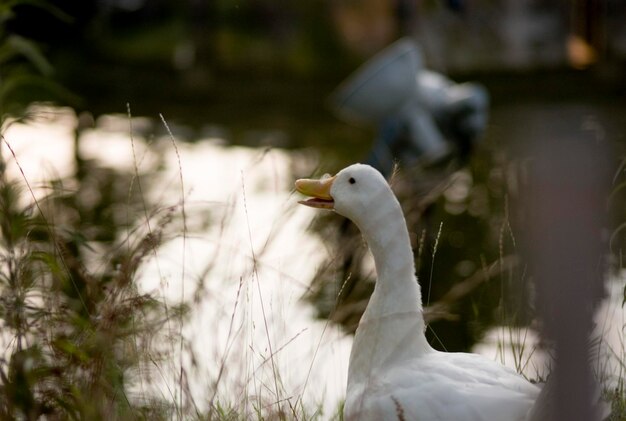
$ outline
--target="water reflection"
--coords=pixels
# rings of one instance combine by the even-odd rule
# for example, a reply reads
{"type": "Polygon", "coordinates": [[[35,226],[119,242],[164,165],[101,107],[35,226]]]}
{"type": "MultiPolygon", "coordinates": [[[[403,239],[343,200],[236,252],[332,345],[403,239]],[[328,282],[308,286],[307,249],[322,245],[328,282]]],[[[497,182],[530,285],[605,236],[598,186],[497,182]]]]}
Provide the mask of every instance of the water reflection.
{"type": "MultiPolygon", "coordinates": [[[[237,406],[236,396],[244,395],[259,402],[243,402],[249,411],[258,403],[274,402],[277,394],[299,399],[312,409],[322,404],[327,414],[336,410],[343,394],[351,339],[329,323],[314,319],[312,307],[301,299],[316,268],[326,251],[325,247],[306,233],[311,212],[297,205],[291,195],[292,171],[312,166],[313,161],[285,151],[223,146],[218,139],[201,139],[192,144],[173,142],[168,135],[148,142],[140,135],[129,136],[128,119],[107,117],[96,128],[84,131],[79,142],[81,157],[121,171],[138,171],[139,175],[160,166],[144,184],[145,203],[157,203],[156,209],[148,209],[147,214],[172,206],[178,215],[179,228],[143,267],[139,275],[141,287],[173,303],[181,299],[193,304],[192,316],[182,329],[185,344],[182,359],[173,357],[159,370],[164,379],[155,391],[168,399],[178,384],[179,362],[183,360],[192,396],[200,408],[207,405],[207,393],[212,394],[219,377],[218,393],[221,401],[231,401],[237,406]],[[266,387],[276,382],[274,372],[280,376],[276,390],[266,387]],[[186,233],[182,226],[182,208],[186,213],[186,233]]],[[[76,121],[70,111],[46,109],[47,121],[25,126],[17,123],[6,132],[6,139],[16,150],[17,160],[10,160],[8,167],[14,178],[20,178],[19,163],[31,185],[43,187],[47,179],[73,176],[73,138],[76,121]]],[[[180,327],[169,324],[163,338],[177,336],[180,327]]],[[[176,355],[182,350],[173,344],[170,349],[161,349],[176,355]]],[[[133,209],[133,213],[141,215],[141,210],[133,209]]],[[[146,225],[154,222],[146,216],[146,225]]]]}

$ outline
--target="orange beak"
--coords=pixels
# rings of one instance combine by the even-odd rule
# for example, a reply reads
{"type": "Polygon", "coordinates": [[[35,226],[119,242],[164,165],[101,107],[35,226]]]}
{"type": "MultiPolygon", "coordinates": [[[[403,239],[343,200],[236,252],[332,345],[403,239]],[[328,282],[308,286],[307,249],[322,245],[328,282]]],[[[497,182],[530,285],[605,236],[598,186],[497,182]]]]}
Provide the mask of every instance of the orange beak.
{"type": "Polygon", "coordinates": [[[336,177],[327,177],[318,180],[310,179],[300,179],[295,182],[295,187],[297,191],[307,196],[311,197],[310,199],[298,202],[298,203],[315,208],[326,209],[334,209],[334,202],[330,192],[333,183],[336,177]]]}

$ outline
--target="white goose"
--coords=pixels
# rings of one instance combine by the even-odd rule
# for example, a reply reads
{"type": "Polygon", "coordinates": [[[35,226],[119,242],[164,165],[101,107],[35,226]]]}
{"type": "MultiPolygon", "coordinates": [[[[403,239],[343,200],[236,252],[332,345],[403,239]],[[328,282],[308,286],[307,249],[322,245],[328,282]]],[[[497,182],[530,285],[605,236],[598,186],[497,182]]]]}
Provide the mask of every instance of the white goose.
{"type": "Polygon", "coordinates": [[[313,198],[299,203],[316,208],[331,209],[353,221],[361,231],[374,257],[378,279],[373,293],[356,331],[350,358],[344,416],[344,420],[458,420],[513,421],[529,419],[540,389],[510,369],[476,354],[439,352],[430,347],[424,335],[425,327],[422,313],[421,292],[415,275],[414,262],[405,220],[400,205],[385,179],[378,171],[367,165],[355,164],[344,169],[335,176],[318,180],[301,179],[296,181],[296,190],[313,198]]]}

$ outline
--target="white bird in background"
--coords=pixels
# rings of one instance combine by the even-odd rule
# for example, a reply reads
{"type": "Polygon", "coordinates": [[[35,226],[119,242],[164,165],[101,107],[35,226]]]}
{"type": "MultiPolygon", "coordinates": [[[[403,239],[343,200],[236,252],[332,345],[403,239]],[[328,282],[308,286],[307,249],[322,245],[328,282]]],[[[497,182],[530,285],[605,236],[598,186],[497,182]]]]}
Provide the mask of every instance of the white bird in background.
{"type": "Polygon", "coordinates": [[[400,205],[384,177],[375,169],[367,165],[355,164],[344,169],[335,176],[316,180],[302,179],[296,181],[296,190],[312,198],[300,203],[316,208],[331,209],[353,221],[361,231],[374,257],[378,277],[373,294],[357,328],[350,357],[344,416],[344,420],[452,420],[519,421],[529,419],[541,389],[512,370],[479,355],[466,353],[447,353],[434,350],[426,341],[420,288],[415,275],[414,261],[405,220],[400,205]]]}

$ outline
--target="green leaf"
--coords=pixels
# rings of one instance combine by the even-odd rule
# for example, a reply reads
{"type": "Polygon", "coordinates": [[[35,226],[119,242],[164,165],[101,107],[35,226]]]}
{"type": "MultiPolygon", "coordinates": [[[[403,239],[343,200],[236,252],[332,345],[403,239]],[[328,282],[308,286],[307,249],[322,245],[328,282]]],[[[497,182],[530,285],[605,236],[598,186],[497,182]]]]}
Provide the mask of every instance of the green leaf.
{"type": "Polygon", "coordinates": [[[40,262],[44,265],[47,270],[47,272],[54,276],[55,278],[60,279],[64,278],[66,272],[65,270],[59,261],[53,254],[41,251],[33,251],[30,256],[31,260],[40,262]]]}
{"type": "Polygon", "coordinates": [[[9,9],[9,10],[15,8],[16,6],[27,5],[36,7],[46,11],[52,15],[56,18],[64,22],[69,23],[73,22],[73,18],[61,9],[56,6],[45,0],[14,0],[5,3],[4,8],[9,9]]]}
{"type": "Polygon", "coordinates": [[[24,57],[42,74],[46,76],[51,76],[54,70],[52,66],[42,53],[38,46],[32,41],[17,35],[12,35],[7,38],[6,45],[20,55],[24,57]]]}
{"type": "Polygon", "coordinates": [[[88,354],[82,349],[74,343],[64,339],[59,339],[53,342],[56,349],[81,362],[88,362],[89,358],[88,354]]]}
{"type": "Polygon", "coordinates": [[[71,229],[62,229],[63,233],[73,242],[80,247],[84,247],[88,250],[92,252],[96,252],[96,250],[89,244],[89,240],[82,232],[71,229]]]}
{"type": "Polygon", "coordinates": [[[0,65],[5,65],[12,59],[18,55],[17,51],[12,47],[8,41],[9,40],[5,40],[1,45],[0,43],[0,65]]]}
{"type": "MultiPolygon", "coordinates": [[[[12,103],[6,99],[13,95],[22,94],[30,90],[37,91],[40,95],[36,98],[29,98],[33,101],[44,101],[54,99],[67,103],[75,105],[79,105],[81,102],[80,98],[58,84],[44,77],[30,74],[12,75],[11,77],[5,78],[4,82],[0,87],[0,103],[12,103]],[[46,99],[45,94],[51,96],[46,99]]],[[[4,112],[11,110],[0,110],[4,112]]],[[[29,102],[28,99],[24,102],[29,102]]]]}

